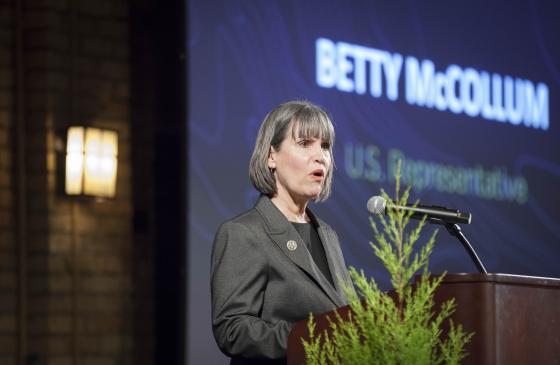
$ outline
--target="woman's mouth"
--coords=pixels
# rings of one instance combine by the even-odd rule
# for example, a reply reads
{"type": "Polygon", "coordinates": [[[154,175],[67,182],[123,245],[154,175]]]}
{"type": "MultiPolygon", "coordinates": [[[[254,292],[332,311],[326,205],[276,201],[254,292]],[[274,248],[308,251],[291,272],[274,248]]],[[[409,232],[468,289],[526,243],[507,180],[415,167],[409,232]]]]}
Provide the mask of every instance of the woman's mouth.
{"type": "Polygon", "coordinates": [[[323,179],[325,174],[323,169],[315,169],[311,174],[313,177],[321,180],[323,179]]]}

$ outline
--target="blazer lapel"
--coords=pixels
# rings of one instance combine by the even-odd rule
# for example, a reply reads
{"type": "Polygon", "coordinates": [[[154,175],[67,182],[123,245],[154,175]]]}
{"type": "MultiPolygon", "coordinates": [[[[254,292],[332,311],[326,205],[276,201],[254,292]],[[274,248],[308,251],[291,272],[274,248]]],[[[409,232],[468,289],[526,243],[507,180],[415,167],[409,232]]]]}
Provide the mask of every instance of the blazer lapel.
{"type": "MultiPolygon", "coordinates": [[[[343,298],[339,295],[338,288],[338,284],[336,290],[331,285],[314,262],[302,239],[296,230],[272,202],[265,196],[261,196],[256,205],[256,209],[260,212],[264,219],[270,234],[271,238],[275,243],[291,261],[303,270],[312,278],[331,300],[337,306],[342,306],[346,304],[343,298]],[[291,250],[288,247],[288,241],[295,241],[297,245],[297,249],[291,250]]],[[[331,254],[325,249],[326,254],[329,267],[333,276],[333,280],[337,283],[337,274],[338,270],[332,269],[338,265],[335,265],[331,254]]],[[[327,238],[318,230],[319,234],[324,246],[327,238]]]]}
{"type": "Polygon", "coordinates": [[[344,265],[339,259],[340,255],[334,247],[338,247],[338,240],[335,235],[323,226],[319,225],[318,228],[318,233],[323,245],[329,268],[335,287],[336,291],[346,305],[348,301],[344,286],[344,285],[348,285],[346,278],[348,274],[344,265]]]}

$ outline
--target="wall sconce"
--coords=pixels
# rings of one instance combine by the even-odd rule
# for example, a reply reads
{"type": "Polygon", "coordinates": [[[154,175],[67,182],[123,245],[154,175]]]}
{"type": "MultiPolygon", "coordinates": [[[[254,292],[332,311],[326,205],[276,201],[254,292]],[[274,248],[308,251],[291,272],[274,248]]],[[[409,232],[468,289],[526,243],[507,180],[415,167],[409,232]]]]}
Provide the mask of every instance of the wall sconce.
{"type": "Polygon", "coordinates": [[[67,195],[81,195],[98,197],[103,198],[115,198],[116,190],[117,160],[118,154],[118,135],[116,131],[87,127],[72,126],[67,130],[66,159],[65,190],[67,195]]]}

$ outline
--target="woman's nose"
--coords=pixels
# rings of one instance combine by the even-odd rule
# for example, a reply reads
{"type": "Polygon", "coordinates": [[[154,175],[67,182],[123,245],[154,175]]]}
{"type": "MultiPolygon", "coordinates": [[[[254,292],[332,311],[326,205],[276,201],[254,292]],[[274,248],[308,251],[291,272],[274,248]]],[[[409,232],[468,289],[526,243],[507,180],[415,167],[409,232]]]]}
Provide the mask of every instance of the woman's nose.
{"type": "Polygon", "coordinates": [[[316,146],[314,146],[313,151],[313,157],[314,161],[324,164],[326,160],[325,157],[325,151],[322,147],[320,143],[316,146]]]}

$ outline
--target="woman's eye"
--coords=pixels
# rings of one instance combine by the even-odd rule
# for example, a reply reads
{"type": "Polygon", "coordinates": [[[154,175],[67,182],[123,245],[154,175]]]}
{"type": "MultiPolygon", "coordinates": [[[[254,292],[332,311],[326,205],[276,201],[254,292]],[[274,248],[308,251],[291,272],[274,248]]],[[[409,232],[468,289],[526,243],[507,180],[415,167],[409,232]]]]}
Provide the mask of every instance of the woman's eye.
{"type": "Polygon", "coordinates": [[[330,143],[326,142],[323,142],[321,145],[322,148],[325,149],[329,149],[330,147],[330,143]]]}
{"type": "Polygon", "coordinates": [[[299,141],[299,145],[300,145],[304,147],[306,147],[310,145],[312,143],[308,140],[303,139],[305,140],[301,140],[299,141]]]}

